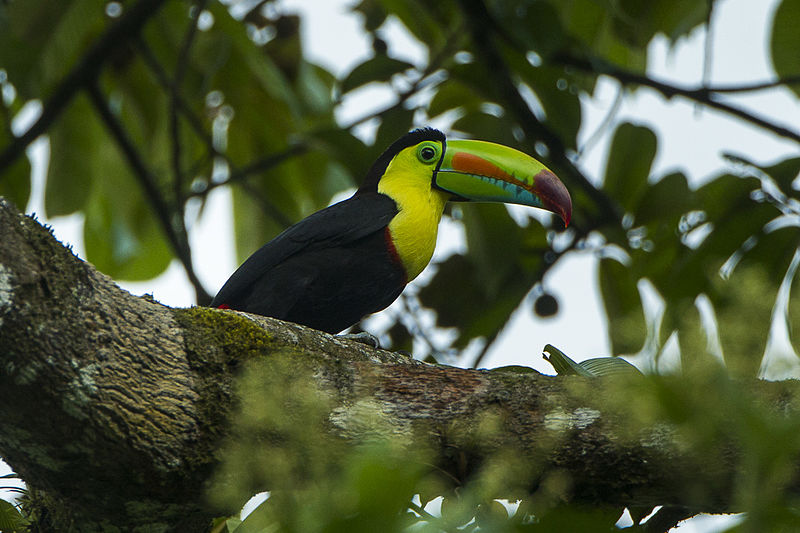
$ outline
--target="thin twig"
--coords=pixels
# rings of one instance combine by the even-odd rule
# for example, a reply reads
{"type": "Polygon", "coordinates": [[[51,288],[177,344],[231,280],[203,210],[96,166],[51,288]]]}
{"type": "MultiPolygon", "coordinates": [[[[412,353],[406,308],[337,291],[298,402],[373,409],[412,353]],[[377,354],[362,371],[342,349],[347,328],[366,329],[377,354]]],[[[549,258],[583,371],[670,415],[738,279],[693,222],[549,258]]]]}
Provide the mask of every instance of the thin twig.
{"type": "Polygon", "coordinates": [[[177,257],[181,262],[191,283],[194,287],[197,301],[201,305],[207,304],[211,299],[194,272],[189,244],[188,237],[181,213],[171,210],[158,186],[156,177],[150,172],[124,128],[112,112],[97,83],[90,83],[86,89],[93,105],[127,160],[140,184],[144,193],[177,257]]]}
{"type": "Polygon", "coordinates": [[[747,84],[723,85],[710,85],[702,87],[700,90],[712,93],[733,93],[752,92],[769,89],[786,85],[800,85],[800,75],[793,75],[779,78],[775,80],[771,81],[755,82],[747,84]]]}
{"type": "Polygon", "coordinates": [[[61,114],[78,91],[94,82],[105,63],[119,48],[127,43],[133,36],[137,35],[146,22],[157,12],[165,0],[141,0],[129,9],[96,40],[78,62],[58,84],[44,103],[41,114],[34,124],[23,134],[12,141],[0,154],[0,175],[23,154],[28,145],[45,132],[61,114]]]}

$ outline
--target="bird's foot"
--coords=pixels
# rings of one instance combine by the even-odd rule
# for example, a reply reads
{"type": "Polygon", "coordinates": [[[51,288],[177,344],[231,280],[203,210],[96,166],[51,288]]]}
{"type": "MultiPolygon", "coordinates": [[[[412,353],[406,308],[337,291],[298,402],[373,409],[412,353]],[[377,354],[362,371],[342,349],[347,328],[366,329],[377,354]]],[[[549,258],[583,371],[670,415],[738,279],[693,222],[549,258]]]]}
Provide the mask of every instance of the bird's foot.
{"type": "Polygon", "coordinates": [[[361,332],[357,333],[353,333],[338,335],[338,337],[362,343],[377,349],[381,348],[379,339],[375,336],[367,332],[361,332]]]}

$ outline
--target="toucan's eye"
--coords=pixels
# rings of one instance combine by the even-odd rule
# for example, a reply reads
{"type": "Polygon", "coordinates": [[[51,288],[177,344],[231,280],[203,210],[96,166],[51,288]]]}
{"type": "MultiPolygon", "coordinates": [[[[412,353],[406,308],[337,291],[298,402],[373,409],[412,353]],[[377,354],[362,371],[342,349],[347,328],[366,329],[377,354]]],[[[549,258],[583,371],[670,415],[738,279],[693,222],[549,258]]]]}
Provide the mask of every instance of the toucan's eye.
{"type": "Polygon", "coordinates": [[[430,163],[434,161],[437,155],[437,150],[430,146],[424,146],[419,149],[418,155],[420,160],[425,163],[430,163]]]}

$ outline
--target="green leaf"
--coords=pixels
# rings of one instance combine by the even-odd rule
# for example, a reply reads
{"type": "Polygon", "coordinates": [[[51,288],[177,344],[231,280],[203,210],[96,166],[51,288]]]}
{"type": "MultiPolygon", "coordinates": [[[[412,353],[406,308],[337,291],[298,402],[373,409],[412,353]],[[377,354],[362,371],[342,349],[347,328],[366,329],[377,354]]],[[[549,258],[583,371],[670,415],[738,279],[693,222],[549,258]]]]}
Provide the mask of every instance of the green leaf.
{"type": "Polygon", "coordinates": [[[523,231],[511,217],[504,205],[487,203],[463,206],[463,215],[462,220],[465,227],[468,252],[470,259],[476,267],[476,273],[487,296],[491,300],[503,291],[508,279],[521,273],[518,260],[521,250],[523,231]]]}
{"type": "Polygon", "coordinates": [[[145,200],[139,185],[113,139],[105,131],[85,97],[79,95],[51,131],[51,157],[45,192],[45,205],[48,216],[68,214],[83,209],[86,215],[84,234],[87,259],[101,271],[115,279],[134,280],[149,279],[164,271],[172,257],[171,249],[166,243],[162,229],[156,221],[151,207],[145,200]]]}
{"type": "Polygon", "coordinates": [[[383,150],[396,140],[407,133],[412,129],[414,110],[401,106],[392,109],[381,115],[381,122],[377,132],[374,146],[377,152],[383,150]]]}
{"type": "Polygon", "coordinates": [[[401,21],[411,35],[430,48],[437,49],[444,45],[447,37],[445,30],[452,27],[454,14],[458,8],[452,2],[445,0],[434,2],[429,2],[425,0],[380,0],[387,12],[401,21]]]}
{"type": "Polygon", "coordinates": [[[777,183],[784,193],[789,194],[794,193],[793,184],[800,174],[800,158],[789,158],[768,167],[761,169],[777,183]]]}
{"type": "Polygon", "coordinates": [[[341,83],[341,90],[343,94],[370,83],[377,82],[387,82],[395,75],[411,69],[415,66],[405,61],[395,59],[385,55],[377,55],[355,67],[344,79],[341,83]]]}
{"type": "Polygon", "coordinates": [[[512,36],[515,42],[522,44],[526,50],[534,50],[540,55],[547,55],[564,47],[566,38],[555,7],[549,2],[492,2],[492,13],[499,23],[499,27],[512,36]]]}
{"type": "Polygon", "coordinates": [[[24,517],[22,515],[14,505],[7,501],[0,499],[0,531],[7,533],[14,533],[26,531],[29,524],[29,521],[24,517]]]}
{"type": "Polygon", "coordinates": [[[789,337],[795,352],[800,353],[800,276],[795,272],[794,277],[791,283],[789,298],[787,304],[787,308],[784,316],[789,334],[789,337]]]}
{"type": "MultiPolygon", "coordinates": [[[[797,75],[800,71],[800,56],[797,52],[800,48],[800,34],[797,30],[797,22],[800,18],[800,0],[782,0],[776,10],[773,18],[770,45],[770,55],[773,67],[778,76],[783,77],[797,75]]],[[[800,97],[800,86],[796,85],[787,86],[800,97]]]]}
{"type": "Polygon", "coordinates": [[[19,92],[23,100],[40,97],[42,92],[48,90],[58,81],[77,63],[79,57],[102,30],[107,23],[102,3],[92,0],[67,0],[55,3],[46,1],[26,0],[27,1],[4,3],[0,8],[0,67],[8,72],[9,79],[19,92]]]}
{"type": "Polygon", "coordinates": [[[472,285],[475,275],[475,265],[463,255],[455,254],[437,265],[437,272],[432,281],[421,289],[419,293],[419,299],[424,306],[436,310],[437,316],[437,324],[442,327],[462,327],[474,320],[479,313],[476,308],[485,303],[485,297],[482,292],[472,285]],[[466,305],[470,300],[474,300],[471,305],[466,305]]]}
{"type": "Polygon", "coordinates": [[[235,533],[261,533],[272,530],[276,526],[273,514],[275,512],[273,503],[268,499],[256,507],[246,518],[237,525],[233,519],[227,520],[227,527],[235,533]]]}
{"type": "Polygon", "coordinates": [[[479,95],[469,86],[459,81],[451,80],[437,87],[436,92],[431,100],[427,110],[429,117],[435,117],[445,112],[457,109],[461,109],[467,112],[476,112],[485,100],[479,95]]]}
{"type": "Polygon", "coordinates": [[[603,258],[600,262],[598,271],[601,291],[608,320],[609,336],[611,340],[613,354],[637,353],[643,346],[647,333],[647,329],[641,300],[637,285],[638,279],[628,267],[611,258],[603,258]]]}
{"type": "Polygon", "coordinates": [[[766,270],[759,265],[739,265],[730,278],[718,291],[711,295],[717,319],[719,336],[727,368],[734,376],[747,377],[755,377],[758,373],[769,335],[775,301],[782,277],[768,276],[766,270]]]}
{"type": "MultiPolygon", "coordinates": [[[[675,221],[693,208],[693,191],[690,190],[687,179],[683,173],[672,173],[665,176],[658,181],[647,185],[633,211],[635,223],[650,226],[654,229],[663,224],[666,220],[675,221]]],[[[674,231],[674,226],[670,232],[674,231]]]]}
{"type": "Polygon", "coordinates": [[[358,138],[348,131],[338,128],[326,128],[311,133],[308,140],[315,148],[323,151],[332,159],[337,161],[346,168],[350,176],[350,185],[355,186],[359,185],[375,159],[375,155],[372,148],[366,145],[358,138]]]}
{"type": "Polygon", "coordinates": [[[628,123],[623,123],[616,129],[612,141],[604,176],[604,189],[627,211],[632,211],[637,205],[640,198],[647,188],[648,179],[657,148],[657,140],[655,135],[649,128],[628,123]]]}
{"type": "Polygon", "coordinates": [[[492,372],[505,372],[517,374],[529,374],[527,373],[539,374],[539,372],[533,368],[525,366],[519,365],[507,365],[505,366],[488,369],[492,372]]]}
{"type": "Polygon", "coordinates": [[[575,149],[577,134],[581,124],[582,112],[575,76],[571,74],[563,68],[546,64],[534,66],[529,62],[526,56],[513,49],[505,49],[505,56],[515,75],[520,77],[529,87],[533,91],[541,106],[545,116],[543,120],[550,128],[560,135],[566,147],[575,149]]]}
{"type": "Polygon", "coordinates": [[[506,145],[507,146],[519,148],[519,143],[513,134],[513,123],[509,118],[504,116],[500,117],[487,113],[481,112],[474,112],[465,114],[454,122],[452,129],[462,131],[470,137],[478,139],[490,139],[494,142],[506,145]]]}
{"type": "MultiPolygon", "coordinates": [[[[97,152],[110,149],[105,132],[96,117],[95,112],[89,101],[82,95],[75,98],[50,130],[50,157],[45,188],[45,210],[48,217],[68,215],[85,207],[91,193],[97,152]]],[[[124,163],[121,168],[128,167],[124,163]]]]}
{"type": "MultiPolygon", "coordinates": [[[[25,211],[31,191],[31,166],[28,157],[23,154],[22,156],[3,172],[0,176],[0,195],[13,202],[21,211],[25,211]]],[[[4,147],[11,143],[13,139],[5,128],[0,128],[0,147],[4,147]]]]}
{"type": "Polygon", "coordinates": [[[93,192],[92,198],[85,210],[84,237],[87,259],[101,271],[118,280],[128,280],[132,281],[152,279],[164,271],[173,257],[172,250],[167,244],[161,227],[157,222],[150,206],[146,202],[130,175],[115,179],[110,178],[93,192]]]}

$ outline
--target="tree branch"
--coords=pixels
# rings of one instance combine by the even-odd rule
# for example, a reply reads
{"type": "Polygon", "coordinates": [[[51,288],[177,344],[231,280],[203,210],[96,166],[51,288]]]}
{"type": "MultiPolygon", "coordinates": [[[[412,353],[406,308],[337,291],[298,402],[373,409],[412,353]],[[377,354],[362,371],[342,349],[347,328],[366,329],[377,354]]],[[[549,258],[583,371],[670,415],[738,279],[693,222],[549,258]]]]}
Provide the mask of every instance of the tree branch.
{"type": "Polygon", "coordinates": [[[157,11],[166,0],[140,0],[126,11],[123,16],[108,28],[82,56],[80,60],[58,85],[44,103],[42,113],[38,119],[25,133],[18,137],[0,153],[0,175],[23,154],[28,145],[45,132],[60,115],[78,91],[94,82],[106,61],[116,53],[118,49],[139,33],[144,25],[157,11]]]}
{"type": "Polygon", "coordinates": [[[706,105],[742,119],[747,122],[785,138],[800,142],[800,133],[766,120],[743,109],[731,105],[719,100],[715,94],[725,92],[738,92],[738,90],[754,90],[766,88],[769,84],[760,84],[749,87],[726,87],[717,88],[711,87],[687,88],[666,83],[641,74],[629,71],[603,61],[582,59],[565,54],[559,54],[556,59],[563,64],[587,72],[606,75],[617,80],[624,85],[637,85],[650,88],[660,93],[668,99],[677,96],[681,96],[698,103],[706,105]]]}
{"type": "MultiPolygon", "coordinates": [[[[442,480],[464,484],[500,453],[512,453],[520,488],[532,492],[553,472],[570,480],[565,498],[581,504],[619,506],[671,506],[709,512],[736,512],[735,480],[748,463],[729,436],[715,442],[714,462],[680,437],[681,432],[663,420],[631,430],[630,406],[606,380],[463,369],[425,363],[273,319],[211,309],[171,309],[145,298],[133,297],[59,244],[47,230],[0,199],[0,420],[0,453],[29,484],[75,512],[128,530],[138,526],[199,532],[218,511],[204,502],[206,488],[219,460],[221,439],[230,433],[229,421],[237,408],[235,379],[244,364],[265,364],[267,370],[280,362],[307,376],[330,402],[329,430],[355,444],[366,437],[392,440],[407,435],[415,448],[431,449],[431,472],[443,472],[442,480]]],[[[800,383],[759,381],[736,383],[740,393],[754,396],[783,416],[800,417],[800,383]]],[[[800,495],[797,479],[786,489],[800,495]]],[[[292,418],[292,411],[282,411],[276,416],[292,418]]],[[[517,492],[496,497],[520,497],[517,492]]]]}

